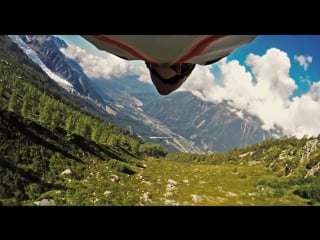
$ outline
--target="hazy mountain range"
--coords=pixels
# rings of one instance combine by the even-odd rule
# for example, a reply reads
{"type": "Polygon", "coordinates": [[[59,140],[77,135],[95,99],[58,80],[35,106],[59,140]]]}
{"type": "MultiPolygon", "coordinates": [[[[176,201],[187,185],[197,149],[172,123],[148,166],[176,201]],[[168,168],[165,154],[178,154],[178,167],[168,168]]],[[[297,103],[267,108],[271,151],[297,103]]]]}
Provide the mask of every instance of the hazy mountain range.
{"type": "MultiPolygon", "coordinates": [[[[236,147],[240,147],[259,142],[272,136],[272,132],[263,130],[259,119],[250,115],[243,111],[240,113],[245,117],[241,118],[237,115],[238,110],[233,109],[226,103],[215,104],[203,101],[189,92],[178,92],[165,97],[158,95],[150,84],[139,81],[137,78],[130,76],[119,79],[90,79],[83,71],[77,62],[67,58],[59,49],[68,47],[66,43],[57,37],[44,35],[25,35],[20,37],[14,36],[15,40],[31,59],[39,58],[42,63],[36,61],[40,66],[45,65],[52,73],[68,82],[72,87],[70,93],[77,94],[90,99],[107,112],[112,122],[131,131],[144,139],[163,143],[171,149],[182,151],[197,152],[226,151],[236,147]]],[[[71,89],[70,86],[65,87],[62,83],[60,86],[71,89]]]]}

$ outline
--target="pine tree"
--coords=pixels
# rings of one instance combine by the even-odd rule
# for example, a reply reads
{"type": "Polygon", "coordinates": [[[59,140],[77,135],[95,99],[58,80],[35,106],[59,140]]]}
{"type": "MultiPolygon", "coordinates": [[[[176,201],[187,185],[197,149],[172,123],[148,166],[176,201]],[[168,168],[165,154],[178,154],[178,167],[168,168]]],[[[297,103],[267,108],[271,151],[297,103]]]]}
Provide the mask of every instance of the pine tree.
{"type": "Polygon", "coordinates": [[[59,126],[61,123],[62,118],[62,114],[60,110],[59,112],[59,110],[55,109],[52,114],[52,116],[50,124],[52,127],[59,126]]]}
{"type": "Polygon", "coordinates": [[[107,141],[109,137],[109,133],[108,131],[104,129],[101,134],[98,140],[98,142],[103,144],[107,144],[107,141]]]}
{"type": "Polygon", "coordinates": [[[50,99],[47,99],[43,98],[44,104],[42,101],[40,104],[40,108],[39,119],[38,119],[41,124],[45,126],[48,126],[51,122],[51,111],[50,113],[51,104],[49,100],[50,99]]]}
{"type": "Polygon", "coordinates": [[[73,118],[72,114],[69,114],[65,122],[65,129],[70,132],[74,132],[75,128],[75,124],[74,117],[73,118]]]}
{"type": "Polygon", "coordinates": [[[98,142],[100,138],[102,132],[99,124],[97,123],[93,123],[91,127],[92,127],[91,138],[94,141],[98,142]]]}
{"type": "Polygon", "coordinates": [[[9,99],[8,106],[8,111],[15,112],[18,110],[17,98],[17,94],[15,90],[11,95],[9,99]]]}
{"type": "Polygon", "coordinates": [[[75,119],[77,119],[75,123],[75,128],[74,130],[75,134],[81,135],[83,126],[84,125],[83,123],[83,119],[79,116],[75,119]]]}
{"type": "Polygon", "coordinates": [[[22,116],[28,118],[30,114],[29,111],[28,107],[28,103],[30,98],[30,94],[28,93],[26,93],[23,98],[23,101],[21,111],[22,116]]]}
{"type": "Polygon", "coordinates": [[[0,77],[0,100],[2,98],[3,90],[3,86],[2,81],[3,81],[0,77]]]}
{"type": "Polygon", "coordinates": [[[82,129],[81,130],[81,135],[86,138],[89,139],[91,138],[91,121],[86,117],[84,120],[82,129]]]}
{"type": "Polygon", "coordinates": [[[2,80],[0,77],[0,107],[1,109],[4,105],[4,101],[3,96],[4,88],[1,82],[2,80]]]}

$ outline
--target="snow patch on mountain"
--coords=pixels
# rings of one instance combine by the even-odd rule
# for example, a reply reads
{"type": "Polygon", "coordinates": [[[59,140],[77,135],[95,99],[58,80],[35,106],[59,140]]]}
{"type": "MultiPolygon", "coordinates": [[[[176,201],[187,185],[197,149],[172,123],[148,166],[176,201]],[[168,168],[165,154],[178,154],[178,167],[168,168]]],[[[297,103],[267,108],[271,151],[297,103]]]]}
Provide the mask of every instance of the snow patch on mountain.
{"type": "Polygon", "coordinates": [[[67,81],[61,77],[51,71],[42,61],[35,52],[35,51],[28,46],[19,36],[15,35],[9,35],[9,36],[23,51],[32,61],[39,65],[44,72],[53,80],[60,86],[64,88],[69,91],[75,91],[75,90],[71,84],[67,81]]]}

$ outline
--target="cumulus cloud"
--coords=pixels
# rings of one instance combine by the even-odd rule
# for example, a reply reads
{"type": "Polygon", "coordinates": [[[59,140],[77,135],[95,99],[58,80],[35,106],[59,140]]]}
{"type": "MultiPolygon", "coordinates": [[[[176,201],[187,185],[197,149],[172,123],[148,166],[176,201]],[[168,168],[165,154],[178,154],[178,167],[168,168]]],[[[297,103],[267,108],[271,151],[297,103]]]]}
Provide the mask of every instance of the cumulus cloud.
{"type": "Polygon", "coordinates": [[[211,72],[209,66],[196,66],[195,68],[187,80],[182,86],[179,90],[188,90],[193,92],[193,94],[205,100],[209,97],[211,92],[215,91],[216,87],[214,84],[214,76],[211,72]]]}
{"type": "Polygon", "coordinates": [[[230,61],[223,59],[218,63],[221,75],[221,84],[215,84],[215,77],[208,69],[208,67],[200,67],[191,75],[189,80],[183,86],[185,90],[188,90],[208,101],[212,101],[217,103],[226,100],[234,108],[247,111],[251,114],[260,118],[263,123],[263,128],[267,130],[277,127],[281,127],[285,134],[300,137],[306,135],[316,135],[320,133],[320,82],[313,83],[309,92],[301,96],[290,99],[297,86],[294,80],[290,77],[289,72],[291,65],[288,55],[284,52],[275,48],[270,48],[263,56],[249,54],[246,60],[246,64],[250,68],[250,72],[236,60],[230,61]],[[189,83],[192,81],[196,81],[196,83],[189,83]]]}
{"type": "Polygon", "coordinates": [[[308,94],[314,101],[320,101],[320,82],[314,82],[312,85],[308,94]]]}
{"type": "Polygon", "coordinates": [[[127,75],[135,75],[139,76],[139,80],[149,82],[150,80],[148,71],[144,65],[143,61],[127,61],[115,56],[111,54],[106,53],[103,57],[93,55],[88,53],[83,49],[77,46],[70,45],[66,48],[62,48],[61,51],[69,58],[76,60],[80,65],[88,76],[92,78],[102,78],[109,79],[115,77],[119,77],[127,75]]]}
{"type": "MultiPolygon", "coordinates": [[[[241,110],[244,110],[260,118],[263,123],[263,128],[267,130],[277,127],[281,127],[286,135],[293,135],[300,137],[306,135],[318,135],[320,132],[320,82],[316,82],[311,85],[309,92],[301,96],[292,98],[292,94],[297,88],[296,82],[289,75],[291,63],[287,53],[275,48],[271,48],[262,55],[248,54],[245,67],[235,60],[229,61],[225,58],[218,62],[216,66],[219,71],[219,75],[214,76],[212,69],[212,65],[206,66],[196,66],[189,78],[183,85],[180,90],[187,90],[206,101],[210,101],[216,103],[227,101],[235,110],[240,117],[243,116],[241,110]]],[[[106,78],[119,77],[127,75],[137,75],[140,80],[151,83],[148,71],[142,61],[126,61],[107,53],[104,58],[88,54],[82,49],[76,46],[70,46],[62,51],[68,57],[74,59],[82,66],[86,74],[93,78],[106,78]]],[[[306,69],[312,61],[312,57],[308,56],[295,56],[295,60],[306,69]]]]}
{"type": "Polygon", "coordinates": [[[300,56],[295,55],[294,58],[294,60],[298,62],[300,66],[302,66],[306,72],[306,70],[307,70],[310,63],[312,63],[312,56],[308,56],[298,55],[300,56]]]}

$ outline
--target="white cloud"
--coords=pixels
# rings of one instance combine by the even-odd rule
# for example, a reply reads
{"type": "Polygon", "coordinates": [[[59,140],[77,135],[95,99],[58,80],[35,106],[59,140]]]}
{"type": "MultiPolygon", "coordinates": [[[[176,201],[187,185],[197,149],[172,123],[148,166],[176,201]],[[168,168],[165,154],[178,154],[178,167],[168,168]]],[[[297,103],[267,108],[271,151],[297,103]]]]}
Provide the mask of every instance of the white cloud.
{"type": "Polygon", "coordinates": [[[314,101],[320,101],[320,82],[314,82],[312,85],[308,94],[314,101]]]}
{"type": "Polygon", "coordinates": [[[312,56],[308,56],[298,55],[300,56],[295,55],[294,58],[294,60],[299,62],[299,65],[303,67],[305,71],[306,71],[310,63],[312,63],[312,56]]]}
{"type": "Polygon", "coordinates": [[[127,61],[115,56],[111,54],[106,53],[103,57],[93,55],[88,53],[83,49],[77,46],[70,45],[66,48],[61,50],[67,57],[75,60],[78,62],[88,76],[92,78],[102,78],[109,79],[115,77],[119,77],[127,75],[137,75],[141,81],[150,82],[149,72],[144,65],[143,61],[127,61]]]}
{"type": "MultiPolygon", "coordinates": [[[[251,54],[248,55],[246,62],[249,71],[236,60],[228,62],[225,57],[217,64],[220,74],[219,84],[216,83],[216,79],[211,70],[212,65],[206,66],[197,66],[180,90],[187,90],[198,96],[204,100],[217,103],[224,101],[228,101],[231,106],[236,109],[237,114],[241,117],[241,110],[245,110],[261,119],[264,129],[268,130],[277,126],[282,128],[285,134],[300,137],[306,135],[318,135],[320,132],[320,82],[313,83],[309,92],[301,96],[290,99],[297,86],[289,74],[291,66],[290,59],[286,53],[276,48],[271,48],[265,52],[262,56],[251,54]]],[[[107,53],[104,57],[98,57],[87,53],[81,48],[74,46],[70,46],[63,51],[65,55],[79,62],[88,76],[95,78],[107,78],[118,77],[126,75],[138,75],[139,79],[150,83],[150,77],[147,69],[142,61],[126,61],[107,53]]],[[[308,64],[312,62],[312,57],[296,56],[301,66],[307,69],[308,64]]]]}
{"type": "Polygon", "coordinates": [[[224,59],[217,63],[221,73],[222,85],[218,86],[214,81],[214,77],[208,70],[207,66],[203,67],[199,66],[197,71],[193,72],[188,81],[183,85],[184,89],[189,90],[208,101],[219,102],[226,100],[234,107],[238,109],[243,109],[256,116],[262,120],[264,129],[268,130],[277,126],[282,128],[285,134],[300,137],[306,135],[316,135],[320,133],[320,82],[313,83],[308,93],[299,97],[290,98],[297,87],[294,80],[290,77],[289,72],[291,65],[290,60],[286,53],[276,48],[271,48],[265,54],[261,56],[249,54],[245,62],[249,66],[252,73],[249,72],[235,60],[228,62],[224,59]],[[189,83],[194,80],[196,83],[189,83]]]}
{"type": "Polygon", "coordinates": [[[196,66],[195,68],[187,80],[182,86],[179,90],[190,90],[195,95],[205,100],[210,96],[210,92],[215,91],[216,87],[214,84],[214,76],[211,72],[210,70],[210,66],[196,66]]]}

